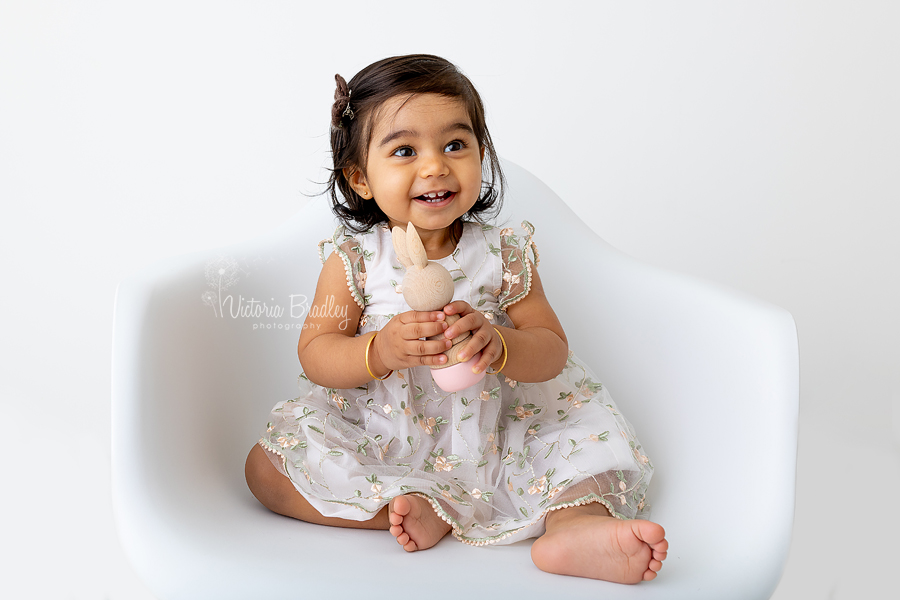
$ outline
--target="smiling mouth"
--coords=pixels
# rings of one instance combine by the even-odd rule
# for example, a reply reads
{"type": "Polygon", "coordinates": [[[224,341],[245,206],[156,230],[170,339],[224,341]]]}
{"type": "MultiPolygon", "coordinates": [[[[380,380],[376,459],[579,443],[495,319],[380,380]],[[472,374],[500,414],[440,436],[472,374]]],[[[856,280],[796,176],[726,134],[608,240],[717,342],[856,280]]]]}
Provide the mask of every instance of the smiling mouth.
{"type": "Polygon", "coordinates": [[[428,204],[438,205],[447,202],[455,196],[455,192],[447,191],[440,192],[428,193],[416,197],[415,200],[428,204]]]}

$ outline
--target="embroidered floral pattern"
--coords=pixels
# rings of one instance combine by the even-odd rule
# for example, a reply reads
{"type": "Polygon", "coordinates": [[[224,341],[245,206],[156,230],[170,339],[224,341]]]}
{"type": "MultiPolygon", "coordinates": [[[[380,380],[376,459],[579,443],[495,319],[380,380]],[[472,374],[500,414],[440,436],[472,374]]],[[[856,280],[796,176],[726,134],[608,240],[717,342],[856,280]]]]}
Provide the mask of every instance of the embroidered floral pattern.
{"type": "Polygon", "coordinates": [[[505,228],[500,231],[500,244],[499,248],[491,246],[490,251],[503,257],[503,264],[502,285],[498,295],[500,299],[499,309],[505,311],[508,307],[524,298],[530,292],[532,272],[532,267],[539,265],[539,257],[536,246],[533,241],[534,227],[527,221],[523,221],[522,226],[525,231],[525,235],[519,235],[511,228],[505,228]],[[528,250],[532,250],[533,262],[528,255],[528,250]]]}
{"type": "Polygon", "coordinates": [[[355,302],[364,309],[368,299],[364,292],[367,276],[364,259],[371,261],[374,257],[374,253],[364,251],[359,241],[355,238],[350,236],[343,227],[338,227],[331,239],[325,239],[318,244],[319,260],[324,264],[326,260],[324,246],[331,243],[334,248],[333,252],[339,256],[344,266],[348,288],[355,302]]]}
{"type": "MultiPolygon", "coordinates": [[[[454,537],[472,545],[508,543],[540,534],[543,516],[552,510],[599,501],[617,518],[643,516],[649,508],[645,494],[654,465],[603,386],[571,352],[563,372],[554,380],[536,384],[520,383],[501,374],[489,374],[472,388],[451,394],[436,388],[427,367],[400,370],[384,381],[372,381],[360,388],[339,390],[320,387],[301,374],[298,397],[275,406],[259,444],[270,452],[274,463],[323,515],[366,520],[399,494],[416,494],[428,500],[438,516],[451,525],[454,537]]],[[[525,221],[521,229],[467,224],[459,248],[442,261],[456,280],[456,294],[499,325],[512,326],[504,310],[527,295],[538,256],[532,238],[535,229],[525,221]]],[[[382,328],[393,315],[408,309],[397,290],[403,274],[389,250],[390,232],[380,226],[351,238],[341,229],[320,245],[320,258],[324,259],[324,244],[331,243],[344,264],[351,293],[364,310],[357,333],[365,334],[382,328]]]]}

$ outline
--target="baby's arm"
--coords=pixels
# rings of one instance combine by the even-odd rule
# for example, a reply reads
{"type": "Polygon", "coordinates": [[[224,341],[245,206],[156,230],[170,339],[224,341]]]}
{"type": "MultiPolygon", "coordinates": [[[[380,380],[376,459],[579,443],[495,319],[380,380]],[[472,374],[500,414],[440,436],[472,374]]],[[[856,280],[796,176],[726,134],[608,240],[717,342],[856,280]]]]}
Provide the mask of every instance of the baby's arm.
{"type": "MultiPolygon", "coordinates": [[[[507,345],[508,358],[502,372],[511,379],[523,382],[543,382],[555,377],[564,369],[568,356],[567,339],[560,323],[545,295],[536,269],[532,268],[531,290],[528,295],[508,308],[506,312],[516,327],[510,328],[497,326],[507,345]]],[[[474,310],[465,302],[454,302],[443,309],[446,314],[462,314],[462,318],[446,330],[445,337],[452,338],[466,330],[473,330],[473,336],[463,351],[467,358],[483,349],[483,355],[474,369],[483,370],[490,364],[495,369],[502,365],[502,344],[494,328],[479,311],[474,310]]]]}
{"type": "MultiPolygon", "coordinates": [[[[372,379],[366,366],[365,349],[372,334],[356,336],[362,310],[349,293],[343,263],[335,253],[327,259],[319,278],[314,299],[298,343],[298,355],[305,374],[311,381],[325,387],[340,388],[352,388],[364,385],[372,379]]],[[[441,334],[446,326],[443,313],[409,311],[396,316],[382,329],[369,351],[369,367],[376,376],[381,377],[391,370],[422,364],[439,364],[447,359],[441,353],[449,347],[449,341],[423,341],[418,338],[441,334]]]]}

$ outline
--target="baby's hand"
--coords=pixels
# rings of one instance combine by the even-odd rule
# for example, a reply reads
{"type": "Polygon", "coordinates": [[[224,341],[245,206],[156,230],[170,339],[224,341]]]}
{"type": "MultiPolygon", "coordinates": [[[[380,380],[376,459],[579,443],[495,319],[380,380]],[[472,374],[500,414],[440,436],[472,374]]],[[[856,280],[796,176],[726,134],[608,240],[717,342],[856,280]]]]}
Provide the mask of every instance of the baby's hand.
{"type": "Polygon", "coordinates": [[[481,351],[482,355],[473,368],[473,372],[479,373],[487,369],[487,367],[500,358],[503,352],[503,345],[497,332],[481,312],[474,309],[467,303],[463,301],[455,301],[444,307],[443,312],[447,315],[459,314],[460,319],[447,328],[443,335],[450,340],[467,331],[472,331],[472,337],[464,342],[464,347],[457,357],[463,362],[481,351]]]}
{"type": "Polygon", "coordinates": [[[422,365],[430,366],[445,363],[447,358],[443,353],[451,347],[451,340],[426,340],[421,338],[439,335],[448,327],[445,321],[445,314],[440,311],[407,311],[392,318],[379,332],[373,343],[378,356],[387,369],[396,370],[422,365]]]}

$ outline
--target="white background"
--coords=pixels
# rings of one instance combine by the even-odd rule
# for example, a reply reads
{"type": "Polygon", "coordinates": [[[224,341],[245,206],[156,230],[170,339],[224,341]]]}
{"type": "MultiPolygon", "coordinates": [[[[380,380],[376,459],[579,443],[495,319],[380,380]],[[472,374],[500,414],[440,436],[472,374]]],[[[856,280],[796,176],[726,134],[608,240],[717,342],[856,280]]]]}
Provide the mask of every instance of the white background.
{"type": "MultiPolygon", "coordinates": [[[[2,340],[0,426],[3,473],[0,595],[86,599],[152,598],[130,569],[118,544],[111,514],[109,470],[110,345],[115,287],[125,276],[160,258],[226,245],[263,234],[300,210],[323,179],[335,72],[349,78],[367,63],[394,54],[430,51],[455,61],[483,94],[498,152],[542,178],[608,242],[641,260],[717,281],[786,307],[797,320],[801,349],[802,386],[797,504],[793,546],[776,599],[881,597],[897,565],[900,399],[898,392],[900,169],[899,3],[889,1],[437,3],[338,2],[309,8],[300,2],[33,2],[0,0],[0,229],[2,340]]],[[[698,507],[716,500],[716,476],[697,471],[698,507]]],[[[552,240],[539,240],[544,252],[552,251],[552,240]]]]}

